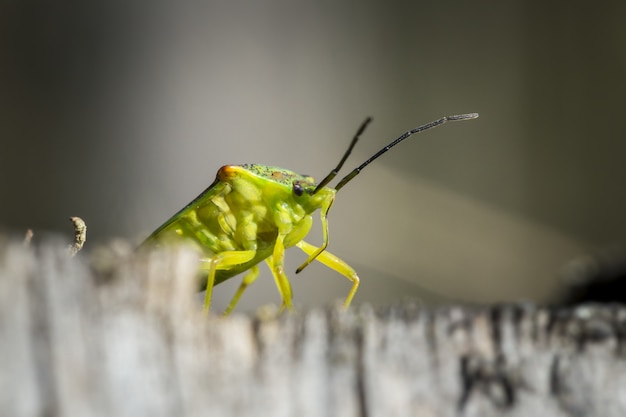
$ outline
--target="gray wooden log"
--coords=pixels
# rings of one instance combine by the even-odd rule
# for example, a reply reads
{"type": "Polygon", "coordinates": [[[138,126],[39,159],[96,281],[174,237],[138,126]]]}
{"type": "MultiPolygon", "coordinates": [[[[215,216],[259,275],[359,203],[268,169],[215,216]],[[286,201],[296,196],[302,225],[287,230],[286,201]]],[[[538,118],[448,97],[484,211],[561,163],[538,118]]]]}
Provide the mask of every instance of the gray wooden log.
{"type": "Polygon", "coordinates": [[[622,306],[584,306],[569,310],[551,310],[525,305],[423,309],[409,303],[376,310],[366,305],[343,313],[333,308],[278,315],[268,308],[255,316],[203,317],[194,295],[194,257],[184,251],[154,254],[141,258],[97,254],[90,268],[80,255],[70,260],[62,243],[48,243],[34,249],[0,239],[0,416],[368,416],[579,416],[626,417],[626,368],[625,353],[626,309],[622,306]]]}

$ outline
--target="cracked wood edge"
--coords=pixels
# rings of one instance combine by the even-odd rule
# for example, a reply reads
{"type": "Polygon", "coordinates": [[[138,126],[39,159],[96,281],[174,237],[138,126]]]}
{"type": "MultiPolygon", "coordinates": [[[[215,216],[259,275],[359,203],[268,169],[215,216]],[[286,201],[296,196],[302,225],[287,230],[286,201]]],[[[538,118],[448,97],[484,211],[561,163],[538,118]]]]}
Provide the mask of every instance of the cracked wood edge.
{"type": "Polygon", "coordinates": [[[133,416],[210,415],[239,416],[274,415],[399,416],[414,415],[437,416],[600,416],[626,416],[626,335],[626,308],[620,305],[582,306],[571,309],[547,309],[525,304],[506,304],[484,307],[449,306],[427,310],[409,303],[375,309],[365,305],[344,313],[333,307],[281,315],[267,307],[254,316],[238,314],[228,318],[204,318],[194,295],[194,257],[185,251],[153,253],[135,257],[132,252],[109,249],[108,268],[93,260],[91,267],[80,259],[67,257],[63,245],[44,243],[35,250],[19,242],[5,243],[0,245],[0,364],[5,388],[0,391],[0,409],[3,415],[100,415],[133,416]]]}

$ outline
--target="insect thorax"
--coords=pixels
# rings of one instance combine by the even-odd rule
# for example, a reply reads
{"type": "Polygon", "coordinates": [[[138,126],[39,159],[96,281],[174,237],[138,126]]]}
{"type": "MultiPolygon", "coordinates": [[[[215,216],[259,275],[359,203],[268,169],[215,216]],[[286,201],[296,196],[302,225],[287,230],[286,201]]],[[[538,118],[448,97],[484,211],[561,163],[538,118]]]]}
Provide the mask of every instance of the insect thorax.
{"type": "Polygon", "coordinates": [[[177,234],[192,238],[202,247],[216,253],[228,250],[256,250],[261,252],[271,250],[280,231],[290,236],[285,243],[294,244],[307,234],[311,226],[310,213],[320,206],[319,197],[310,195],[300,196],[294,195],[292,181],[303,181],[308,186],[314,186],[312,178],[298,175],[290,171],[255,165],[225,166],[218,171],[218,182],[214,188],[207,190],[204,198],[197,200],[195,205],[184,214],[185,220],[177,223],[177,234]]]}

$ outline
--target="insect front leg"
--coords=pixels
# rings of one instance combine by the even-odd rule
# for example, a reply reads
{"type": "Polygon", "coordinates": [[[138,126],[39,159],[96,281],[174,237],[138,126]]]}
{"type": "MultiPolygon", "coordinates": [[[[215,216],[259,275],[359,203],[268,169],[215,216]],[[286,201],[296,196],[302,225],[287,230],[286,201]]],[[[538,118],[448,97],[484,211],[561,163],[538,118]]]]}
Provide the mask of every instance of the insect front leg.
{"type": "Polygon", "coordinates": [[[297,274],[299,273],[322,253],[323,253],[328,245],[329,240],[328,231],[328,224],[327,215],[330,208],[334,200],[329,200],[327,204],[321,209],[320,213],[320,217],[322,229],[322,244],[319,248],[309,245],[316,250],[309,252],[304,251],[309,254],[308,258],[301,266],[297,268],[296,273],[297,274]]]}
{"type": "Polygon", "coordinates": [[[304,241],[300,241],[295,245],[309,255],[318,253],[316,257],[315,259],[321,263],[343,275],[352,282],[352,287],[344,302],[344,308],[348,308],[353,298],[357,291],[360,281],[359,277],[354,269],[338,257],[326,251],[319,253],[318,252],[320,249],[304,241]]]}
{"type": "Polygon", "coordinates": [[[259,270],[258,265],[255,265],[250,268],[249,272],[245,275],[240,285],[224,313],[225,316],[230,314],[233,311],[246,288],[256,280],[259,274],[259,270]]]}
{"type": "Polygon", "coordinates": [[[202,268],[208,270],[208,274],[204,305],[204,309],[205,315],[209,313],[213,288],[215,284],[215,274],[217,269],[227,269],[236,265],[240,265],[253,259],[256,253],[254,250],[247,250],[245,251],[225,251],[217,254],[210,258],[204,258],[200,260],[202,264],[207,264],[207,266],[202,268]]]}
{"type": "Polygon", "coordinates": [[[276,240],[273,255],[267,258],[266,261],[275,279],[276,284],[283,301],[281,309],[293,310],[292,295],[291,285],[284,271],[284,235],[279,235],[276,240]]]}

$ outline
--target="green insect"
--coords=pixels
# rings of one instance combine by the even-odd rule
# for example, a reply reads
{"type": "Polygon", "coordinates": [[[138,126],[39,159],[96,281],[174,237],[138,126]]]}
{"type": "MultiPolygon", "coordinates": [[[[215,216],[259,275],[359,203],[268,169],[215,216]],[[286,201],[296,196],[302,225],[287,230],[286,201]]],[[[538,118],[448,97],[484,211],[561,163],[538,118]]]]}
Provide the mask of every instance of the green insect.
{"type": "Polygon", "coordinates": [[[196,246],[200,254],[200,270],[204,273],[200,289],[206,289],[204,307],[205,313],[209,311],[214,286],[234,276],[246,271],[243,280],[228,306],[224,314],[232,312],[247,287],[254,282],[259,273],[258,264],[264,259],[273,275],[282,299],[282,309],[293,310],[291,285],[284,270],[284,256],[286,248],[296,246],[308,254],[308,258],[295,272],[299,273],[315,259],[344,276],[353,284],[344,302],[345,309],[349,306],[357,291],[360,281],[355,270],[346,263],[326,250],[329,241],[327,216],[338,191],[357,175],[365,167],[397,144],[412,135],[451,121],[465,120],[477,118],[477,113],[445,117],[408,131],[383,148],[347,175],[333,188],[326,186],[336,176],[371,119],[367,118],[360,127],[338,165],[317,185],[311,176],[304,176],[283,168],[252,164],[223,166],[218,171],[215,181],[195,199],[172,217],[148,237],[142,246],[156,246],[171,245],[186,241],[196,246]],[[312,213],[319,209],[322,229],[322,244],[318,248],[303,240],[312,227],[312,213]]]}

